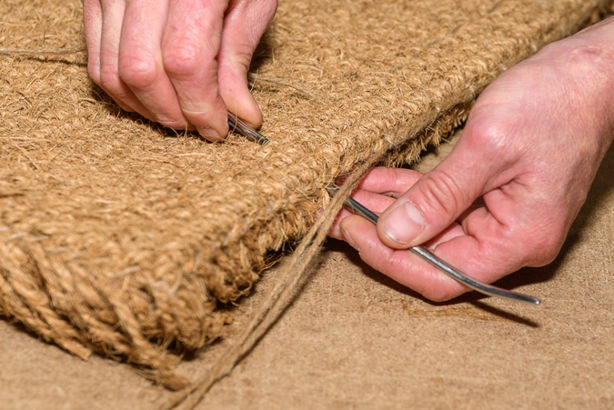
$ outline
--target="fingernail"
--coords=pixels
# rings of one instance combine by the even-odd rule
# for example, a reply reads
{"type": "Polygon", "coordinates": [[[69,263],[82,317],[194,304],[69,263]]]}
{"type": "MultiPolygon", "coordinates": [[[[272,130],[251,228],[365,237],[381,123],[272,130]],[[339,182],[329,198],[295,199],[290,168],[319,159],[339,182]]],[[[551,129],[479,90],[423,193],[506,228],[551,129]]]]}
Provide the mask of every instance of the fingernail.
{"type": "Polygon", "coordinates": [[[345,239],[347,243],[355,249],[360,252],[360,249],[356,243],[356,242],[350,233],[346,230],[342,228],[340,228],[344,239],[345,239]]]}
{"type": "Polygon", "coordinates": [[[392,240],[401,244],[406,244],[410,242],[420,234],[424,229],[426,224],[423,214],[409,201],[405,201],[395,208],[382,219],[380,229],[392,240]]]}
{"type": "Polygon", "coordinates": [[[208,128],[199,128],[198,130],[199,134],[205,138],[206,139],[213,142],[218,141],[222,139],[218,133],[214,130],[214,129],[206,127],[208,128]]]}

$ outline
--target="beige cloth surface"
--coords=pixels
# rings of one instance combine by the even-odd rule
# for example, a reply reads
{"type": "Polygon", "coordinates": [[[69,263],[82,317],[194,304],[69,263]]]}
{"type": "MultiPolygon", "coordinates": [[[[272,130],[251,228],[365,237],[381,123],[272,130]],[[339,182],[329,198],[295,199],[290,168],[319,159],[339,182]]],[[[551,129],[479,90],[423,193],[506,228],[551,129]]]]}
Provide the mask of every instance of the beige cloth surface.
{"type": "MultiPolygon", "coordinates": [[[[362,264],[353,249],[331,240],[314,263],[301,293],[273,328],[231,374],[212,389],[197,409],[425,408],[448,409],[529,408],[579,408],[608,409],[614,407],[614,295],[612,291],[614,227],[614,150],[610,150],[598,174],[596,181],[559,257],[552,265],[538,269],[523,269],[498,283],[542,298],[543,304],[537,308],[469,294],[449,303],[431,304],[362,264]]],[[[154,409],[173,394],[143,379],[132,367],[95,356],[86,362],[69,355],[56,346],[42,343],[34,336],[5,320],[0,323],[0,409],[119,409],[154,409]]],[[[182,364],[181,372],[191,375],[202,374],[238,332],[276,277],[269,272],[238,308],[230,337],[182,364]]],[[[425,170],[438,160],[433,153],[419,167],[425,170]]]]}

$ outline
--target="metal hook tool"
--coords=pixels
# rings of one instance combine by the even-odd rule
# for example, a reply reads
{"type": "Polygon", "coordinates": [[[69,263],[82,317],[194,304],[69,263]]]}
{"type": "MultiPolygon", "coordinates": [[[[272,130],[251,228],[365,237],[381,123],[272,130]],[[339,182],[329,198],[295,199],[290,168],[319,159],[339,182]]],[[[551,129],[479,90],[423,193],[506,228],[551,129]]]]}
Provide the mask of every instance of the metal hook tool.
{"type": "Polygon", "coordinates": [[[251,139],[260,144],[263,145],[267,144],[269,141],[268,139],[241,120],[233,113],[232,114],[229,110],[228,115],[228,124],[231,131],[248,138],[251,139]]]}
{"type": "MultiPolygon", "coordinates": [[[[469,277],[439,258],[427,249],[421,246],[413,246],[409,250],[420,256],[460,283],[474,290],[487,295],[496,297],[500,297],[522,302],[538,305],[542,302],[538,299],[524,294],[507,290],[490,285],[485,284],[469,277]]],[[[346,208],[354,213],[362,216],[373,223],[377,224],[379,217],[373,212],[349,196],[343,204],[346,208]]],[[[330,186],[328,189],[332,196],[338,191],[338,187],[330,186]]]]}

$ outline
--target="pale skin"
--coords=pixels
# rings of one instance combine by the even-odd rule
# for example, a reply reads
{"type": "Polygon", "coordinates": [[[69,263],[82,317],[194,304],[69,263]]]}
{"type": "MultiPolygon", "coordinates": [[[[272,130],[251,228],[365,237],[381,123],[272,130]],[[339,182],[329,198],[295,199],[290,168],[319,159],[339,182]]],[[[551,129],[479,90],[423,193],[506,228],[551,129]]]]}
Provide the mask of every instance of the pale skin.
{"type": "Polygon", "coordinates": [[[462,136],[450,155],[433,170],[424,175],[412,170],[376,168],[365,177],[353,195],[361,203],[381,214],[377,228],[362,218],[343,210],[331,231],[331,236],[345,240],[360,252],[361,258],[374,268],[434,301],[450,300],[468,290],[407,250],[412,245],[425,244],[437,255],[478,280],[489,283],[526,266],[535,267],[549,264],[558,254],[570,227],[585,200],[597,170],[614,136],[614,20],[610,19],[569,38],[547,46],[533,57],[511,68],[492,83],[478,99],[471,113],[462,136]]]}
{"type": "Polygon", "coordinates": [[[262,115],[248,88],[247,73],[255,48],[275,13],[277,0],[163,0],[159,1],[137,0],[84,0],[84,21],[86,42],[88,51],[88,71],[92,80],[102,88],[126,111],[137,112],[149,119],[171,128],[195,130],[210,141],[218,141],[228,134],[227,111],[231,111],[256,129],[262,123],[262,115]]]}
{"type": "MultiPolygon", "coordinates": [[[[492,83],[477,100],[458,143],[450,155],[432,171],[424,175],[407,169],[375,168],[363,180],[352,196],[381,215],[377,228],[361,217],[342,211],[329,234],[356,247],[365,263],[436,302],[451,299],[468,290],[406,250],[413,245],[426,244],[436,255],[481,281],[490,283],[525,266],[542,266],[551,262],[559,252],[568,231],[584,201],[600,163],[614,138],[614,38],[614,19],[606,20],[576,35],[547,46],[531,58],[509,69],[492,83]]],[[[153,3],[142,0],[84,0],[84,15],[89,71],[92,80],[99,85],[123,108],[175,129],[192,129],[214,142],[227,135],[227,109],[235,113],[256,128],[261,123],[262,115],[247,86],[246,75],[254,50],[274,14],[278,2],[269,0],[229,1],[167,0],[153,3]]]]}

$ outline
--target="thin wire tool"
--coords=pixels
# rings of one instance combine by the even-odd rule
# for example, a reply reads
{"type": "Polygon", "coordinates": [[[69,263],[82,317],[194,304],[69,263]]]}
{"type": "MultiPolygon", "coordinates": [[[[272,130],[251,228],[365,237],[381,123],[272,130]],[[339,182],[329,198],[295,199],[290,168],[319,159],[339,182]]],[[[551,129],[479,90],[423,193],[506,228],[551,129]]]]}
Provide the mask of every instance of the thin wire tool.
{"type": "MultiPolygon", "coordinates": [[[[442,260],[430,251],[422,246],[414,246],[408,250],[420,256],[460,283],[474,290],[487,295],[495,297],[500,297],[522,302],[538,305],[542,302],[539,299],[520,293],[485,284],[471,278],[442,260]]],[[[348,210],[365,218],[375,224],[377,224],[379,217],[373,212],[349,196],[345,201],[344,205],[348,210]]],[[[333,195],[338,191],[338,187],[329,186],[328,191],[333,195]]]]}
{"type": "Polygon", "coordinates": [[[241,120],[233,113],[232,114],[229,110],[228,115],[228,124],[231,131],[254,141],[262,145],[269,143],[269,139],[265,137],[247,124],[241,120]]]}

